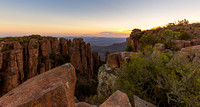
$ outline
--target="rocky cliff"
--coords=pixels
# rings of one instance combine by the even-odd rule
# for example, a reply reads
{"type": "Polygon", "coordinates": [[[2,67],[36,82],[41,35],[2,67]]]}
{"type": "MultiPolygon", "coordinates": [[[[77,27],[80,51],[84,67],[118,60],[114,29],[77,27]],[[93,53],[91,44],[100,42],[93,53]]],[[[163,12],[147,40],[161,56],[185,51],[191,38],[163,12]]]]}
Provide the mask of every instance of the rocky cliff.
{"type": "Polygon", "coordinates": [[[185,24],[179,25],[181,24],[175,25],[176,24],[168,25],[163,27],[159,27],[148,30],[145,30],[143,31],[139,29],[133,29],[130,35],[130,37],[128,37],[126,41],[127,45],[128,46],[132,48],[132,49],[128,51],[132,51],[136,52],[139,50],[140,50],[146,46],[144,45],[155,45],[155,43],[161,43],[165,44],[165,48],[173,50],[180,50],[181,48],[198,45],[200,44],[200,39],[199,41],[200,35],[200,31],[199,26],[200,28],[200,23],[194,23],[192,24],[185,24]]]}
{"type": "Polygon", "coordinates": [[[25,81],[37,75],[56,67],[63,64],[67,62],[69,62],[73,64],[77,72],[80,74],[88,75],[90,77],[94,75],[100,64],[100,59],[97,53],[91,51],[91,47],[89,43],[87,44],[82,40],[84,39],[79,38],[71,40],[64,39],[62,38],[58,40],[57,38],[49,37],[42,37],[38,35],[31,35],[33,36],[25,37],[11,37],[0,39],[0,96],[4,95],[5,94],[25,81]]]}

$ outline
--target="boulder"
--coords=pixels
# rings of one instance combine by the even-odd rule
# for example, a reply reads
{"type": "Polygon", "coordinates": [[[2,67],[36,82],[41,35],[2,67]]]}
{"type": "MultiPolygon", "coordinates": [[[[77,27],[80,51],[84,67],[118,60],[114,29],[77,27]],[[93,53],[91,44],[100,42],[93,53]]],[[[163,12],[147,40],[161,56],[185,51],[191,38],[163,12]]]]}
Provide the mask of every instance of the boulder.
{"type": "Polygon", "coordinates": [[[133,52],[120,52],[119,60],[120,66],[121,68],[123,65],[122,61],[123,62],[129,62],[133,54],[136,54],[133,52]]]}
{"type": "Polygon", "coordinates": [[[116,68],[114,69],[112,69],[105,64],[106,65],[104,65],[99,68],[98,75],[98,86],[97,90],[98,96],[100,99],[108,97],[112,94],[112,92],[116,90],[114,85],[117,78],[116,76],[116,72],[120,70],[116,68]]]}
{"type": "Polygon", "coordinates": [[[165,45],[160,43],[156,43],[158,44],[155,44],[154,48],[159,51],[161,51],[165,50],[165,45]]]}
{"type": "Polygon", "coordinates": [[[192,46],[199,45],[200,45],[200,39],[193,39],[192,38],[191,43],[192,46]]]}
{"type": "Polygon", "coordinates": [[[134,95],[134,107],[156,107],[156,106],[149,102],[145,101],[134,95]]]}
{"type": "Polygon", "coordinates": [[[106,64],[111,68],[113,69],[114,68],[118,68],[122,67],[122,62],[128,62],[131,58],[134,53],[135,52],[121,52],[119,53],[113,53],[108,55],[107,62],[106,64]]]}
{"type": "Polygon", "coordinates": [[[195,45],[197,46],[194,46],[183,48],[180,50],[180,54],[185,55],[185,56],[193,59],[193,61],[199,61],[200,59],[200,45],[195,45]]]}
{"type": "Polygon", "coordinates": [[[185,47],[185,40],[173,40],[172,42],[173,44],[171,48],[176,49],[174,50],[179,50],[185,47]]]}
{"type": "Polygon", "coordinates": [[[18,87],[14,89],[0,98],[0,106],[4,106],[13,107],[17,106],[24,107],[32,107],[39,106],[43,107],[60,106],[74,107],[75,106],[74,97],[74,93],[76,80],[76,76],[74,67],[70,64],[66,64],[59,67],[53,69],[47,72],[41,74],[28,80],[22,84],[18,87]]]}
{"type": "Polygon", "coordinates": [[[119,56],[121,54],[117,53],[111,53],[113,54],[109,54],[107,60],[107,65],[111,68],[119,68],[120,67],[119,56]]]}
{"type": "Polygon", "coordinates": [[[80,103],[76,103],[75,106],[76,107],[98,107],[95,105],[91,105],[87,103],[83,102],[78,102],[80,103]]]}
{"type": "Polygon", "coordinates": [[[191,41],[185,41],[184,43],[184,47],[190,47],[191,45],[191,41]]]}
{"type": "Polygon", "coordinates": [[[128,96],[124,93],[118,90],[119,91],[117,91],[108,98],[104,103],[99,106],[100,107],[132,107],[129,100],[128,96]]]}

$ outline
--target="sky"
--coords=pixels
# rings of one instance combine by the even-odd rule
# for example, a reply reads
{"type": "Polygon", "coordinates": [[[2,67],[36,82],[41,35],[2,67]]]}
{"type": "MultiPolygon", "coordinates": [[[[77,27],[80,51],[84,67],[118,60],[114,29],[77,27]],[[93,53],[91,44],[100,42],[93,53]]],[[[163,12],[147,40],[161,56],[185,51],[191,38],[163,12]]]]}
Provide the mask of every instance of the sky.
{"type": "Polygon", "coordinates": [[[0,0],[0,36],[21,36],[35,34],[45,35],[52,36],[95,36],[118,37],[127,37],[132,29],[136,28],[145,29],[149,29],[153,27],[162,26],[166,25],[168,23],[173,22],[179,20],[186,19],[192,22],[200,22],[200,0],[0,0]]]}

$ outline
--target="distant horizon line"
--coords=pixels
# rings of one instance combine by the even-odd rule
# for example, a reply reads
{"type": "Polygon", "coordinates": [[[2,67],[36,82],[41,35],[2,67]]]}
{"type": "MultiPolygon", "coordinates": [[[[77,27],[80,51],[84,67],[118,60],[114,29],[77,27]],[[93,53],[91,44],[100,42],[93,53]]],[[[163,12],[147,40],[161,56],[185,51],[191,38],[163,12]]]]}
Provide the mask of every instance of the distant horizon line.
{"type": "MultiPolygon", "coordinates": [[[[39,36],[46,37],[50,37],[63,38],[61,37],[67,38],[65,37],[70,38],[128,38],[126,37],[113,37],[99,36],[50,36],[44,35],[46,36],[41,35],[39,36]]],[[[23,35],[15,36],[1,36],[0,34],[0,38],[11,37],[20,37],[31,36],[31,35],[27,35],[23,36],[25,35],[21,36],[23,35]]],[[[32,34],[32,35],[36,35],[37,34],[32,34]]]]}

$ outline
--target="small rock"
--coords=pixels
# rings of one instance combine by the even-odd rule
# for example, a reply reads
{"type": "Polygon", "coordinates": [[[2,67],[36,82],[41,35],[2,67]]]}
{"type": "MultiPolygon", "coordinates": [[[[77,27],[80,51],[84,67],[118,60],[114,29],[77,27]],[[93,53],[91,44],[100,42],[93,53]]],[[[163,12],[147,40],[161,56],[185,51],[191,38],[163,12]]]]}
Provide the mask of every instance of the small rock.
{"type": "Polygon", "coordinates": [[[164,44],[158,43],[156,44],[155,44],[154,48],[157,50],[161,51],[165,50],[165,48],[164,44]]]}
{"type": "Polygon", "coordinates": [[[83,102],[78,102],[80,103],[76,103],[75,106],[76,107],[98,107],[95,105],[91,105],[87,103],[83,102]]]}
{"type": "Polygon", "coordinates": [[[143,100],[138,97],[134,95],[134,103],[135,107],[157,107],[151,103],[148,102],[143,100]]]}
{"type": "Polygon", "coordinates": [[[99,106],[100,107],[132,107],[129,100],[128,96],[124,93],[122,93],[122,92],[118,90],[119,91],[117,91],[108,98],[104,103],[99,106]]]}

